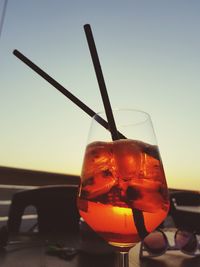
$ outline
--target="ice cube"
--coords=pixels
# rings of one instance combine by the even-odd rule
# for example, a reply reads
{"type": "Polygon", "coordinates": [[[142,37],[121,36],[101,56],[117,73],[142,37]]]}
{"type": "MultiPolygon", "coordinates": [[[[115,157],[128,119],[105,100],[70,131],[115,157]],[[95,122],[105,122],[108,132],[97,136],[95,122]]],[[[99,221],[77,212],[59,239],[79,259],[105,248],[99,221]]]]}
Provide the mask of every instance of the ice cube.
{"type": "Polygon", "coordinates": [[[114,176],[113,177],[112,172],[107,169],[96,174],[94,176],[84,180],[84,181],[82,184],[82,197],[83,197],[90,200],[100,196],[109,192],[114,185],[116,184],[116,180],[114,176]]]}
{"type": "Polygon", "coordinates": [[[163,194],[164,190],[164,188],[162,188],[162,184],[160,182],[152,181],[151,181],[147,179],[135,179],[135,180],[131,182],[127,188],[127,198],[132,208],[136,208],[143,211],[152,212],[152,213],[157,211],[157,210],[162,208],[166,202],[165,195],[163,194]]]}
{"type": "Polygon", "coordinates": [[[99,173],[104,170],[111,169],[111,163],[113,158],[112,149],[110,143],[100,142],[95,142],[87,146],[85,154],[83,166],[82,171],[82,175],[81,175],[83,179],[94,176],[94,175],[99,173]]]}
{"type": "Polygon", "coordinates": [[[139,176],[141,167],[141,160],[142,152],[140,146],[136,143],[134,141],[130,140],[126,139],[128,140],[122,140],[116,141],[113,145],[114,157],[115,159],[117,176],[125,181],[130,179],[131,178],[135,177],[136,178],[139,176]]]}
{"type": "Polygon", "coordinates": [[[160,161],[148,155],[144,154],[143,153],[142,167],[141,169],[145,179],[146,178],[153,180],[156,180],[162,182],[166,181],[165,180],[164,172],[162,164],[160,161]]]}

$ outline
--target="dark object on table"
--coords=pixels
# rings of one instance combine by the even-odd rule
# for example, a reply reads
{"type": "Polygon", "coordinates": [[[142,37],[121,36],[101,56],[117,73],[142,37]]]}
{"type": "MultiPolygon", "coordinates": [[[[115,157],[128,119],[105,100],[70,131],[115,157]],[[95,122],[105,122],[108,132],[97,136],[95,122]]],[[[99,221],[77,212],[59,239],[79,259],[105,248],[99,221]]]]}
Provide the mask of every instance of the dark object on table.
{"type": "Polygon", "coordinates": [[[22,216],[26,207],[30,206],[34,206],[36,209],[38,217],[37,219],[38,223],[38,231],[43,234],[48,233],[60,233],[75,232],[79,231],[79,222],[80,216],[77,207],[76,199],[77,197],[78,187],[73,185],[67,186],[63,185],[59,186],[46,186],[35,189],[21,191],[14,194],[10,208],[9,213],[8,224],[8,233],[19,233],[20,227],[22,220],[22,216]]]}
{"type": "Polygon", "coordinates": [[[8,231],[7,226],[2,226],[0,229],[0,250],[2,250],[7,245],[8,239],[8,231]]]}
{"type": "Polygon", "coordinates": [[[79,250],[75,248],[71,247],[63,247],[59,245],[50,245],[52,246],[48,246],[47,254],[52,256],[56,256],[58,257],[66,260],[70,260],[74,258],[79,252],[79,250]]]}
{"type": "Polygon", "coordinates": [[[187,230],[200,232],[200,193],[191,191],[177,191],[170,194],[171,201],[170,214],[172,217],[176,227],[181,229],[185,229],[187,230]]]}

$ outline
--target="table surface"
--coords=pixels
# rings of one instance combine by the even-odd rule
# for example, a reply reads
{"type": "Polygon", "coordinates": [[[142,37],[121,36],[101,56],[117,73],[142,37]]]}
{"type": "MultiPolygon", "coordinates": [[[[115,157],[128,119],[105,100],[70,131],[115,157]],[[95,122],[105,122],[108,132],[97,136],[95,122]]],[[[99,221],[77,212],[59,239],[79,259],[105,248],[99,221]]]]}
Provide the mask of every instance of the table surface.
{"type": "MultiPolygon", "coordinates": [[[[80,239],[80,236],[68,234],[60,239],[60,237],[46,238],[31,234],[18,235],[17,239],[22,243],[14,244],[9,244],[4,250],[0,251],[0,267],[54,267],[65,267],[69,266],[74,267],[114,267],[116,263],[115,260],[115,253],[105,244],[101,242],[92,240],[92,242],[80,239]],[[74,247],[80,250],[72,257],[65,259],[58,256],[48,254],[50,246],[60,243],[68,247],[74,247]]],[[[161,257],[139,259],[139,252],[140,244],[137,245],[129,251],[129,267],[195,267],[200,266],[200,257],[194,257],[185,255],[178,251],[170,251],[161,257]]]]}

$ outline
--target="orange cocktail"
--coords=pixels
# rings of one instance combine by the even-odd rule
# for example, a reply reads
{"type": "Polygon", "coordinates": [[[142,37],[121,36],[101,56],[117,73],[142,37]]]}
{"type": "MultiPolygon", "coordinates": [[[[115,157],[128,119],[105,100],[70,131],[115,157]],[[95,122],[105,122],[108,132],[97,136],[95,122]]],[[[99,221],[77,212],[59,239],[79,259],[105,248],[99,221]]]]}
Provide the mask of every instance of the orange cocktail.
{"type": "Polygon", "coordinates": [[[80,214],[89,225],[108,242],[113,245],[119,247],[131,247],[140,240],[138,232],[134,222],[134,208],[142,212],[145,226],[148,232],[152,232],[165,218],[169,209],[168,192],[164,173],[157,146],[138,141],[127,139],[110,142],[93,142],[88,145],[86,149],[83,165],[81,178],[82,180],[78,202],[80,214]]]}

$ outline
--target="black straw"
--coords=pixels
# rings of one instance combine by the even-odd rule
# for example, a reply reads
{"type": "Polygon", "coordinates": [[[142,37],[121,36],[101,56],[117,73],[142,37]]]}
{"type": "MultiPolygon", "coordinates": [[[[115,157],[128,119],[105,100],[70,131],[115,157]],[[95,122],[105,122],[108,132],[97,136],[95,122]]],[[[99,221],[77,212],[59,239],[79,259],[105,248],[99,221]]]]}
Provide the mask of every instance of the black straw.
{"type": "Polygon", "coordinates": [[[91,28],[89,24],[85,24],[84,27],[85,32],[92,59],[96,75],[103,102],[107,118],[110,130],[112,137],[113,140],[115,140],[119,139],[116,126],[113,115],[112,110],[107,91],[104,79],[103,74],[100,63],[97,51],[92,32],[91,28]]]}
{"type": "MultiPolygon", "coordinates": [[[[13,52],[13,54],[27,65],[33,70],[46,80],[48,82],[52,85],[59,91],[63,94],[84,111],[91,117],[92,117],[97,114],[96,113],[80,100],[70,92],[54,79],[50,76],[34,63],[20,52],[19,51],[15,49],[13,52]]],[[[108,124],[102,117],[98,116],[95,117],[97,117],[96,120],[105,128],[109,130],[109,128],[108,124]]]]}

